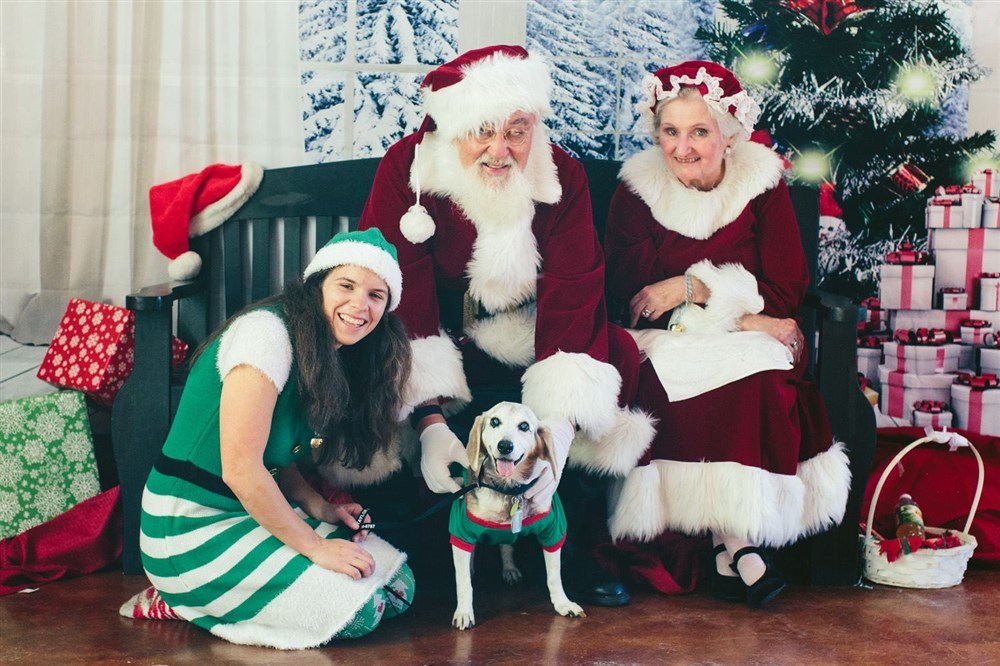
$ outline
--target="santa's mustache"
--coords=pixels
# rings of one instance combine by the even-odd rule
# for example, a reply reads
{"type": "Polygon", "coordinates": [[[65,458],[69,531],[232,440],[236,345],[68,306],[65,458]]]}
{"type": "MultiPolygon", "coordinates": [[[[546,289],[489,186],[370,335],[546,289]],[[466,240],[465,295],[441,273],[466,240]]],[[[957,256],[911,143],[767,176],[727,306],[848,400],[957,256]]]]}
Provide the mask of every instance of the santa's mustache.
{"type": "Polygon", "coordinates": [[[482,165],[492,168],[501,168],[515,165],[514,160],[510,157],[497,160],[488,157],[484,157],[478,162],[482,165]]]}

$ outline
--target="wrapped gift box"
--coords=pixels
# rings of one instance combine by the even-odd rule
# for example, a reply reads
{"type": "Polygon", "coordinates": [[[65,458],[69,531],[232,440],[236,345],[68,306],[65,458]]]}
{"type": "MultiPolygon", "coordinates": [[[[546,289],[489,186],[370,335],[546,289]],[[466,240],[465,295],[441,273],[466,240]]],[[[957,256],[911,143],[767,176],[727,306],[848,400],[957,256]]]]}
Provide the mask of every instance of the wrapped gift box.
{"type": "Polygon", "coordinates": [[[1000,376],[1000,348],[996,347],[981,347],[979,350],[979,369],[981,374],[992,374],[1000,376]]]}
{"type": "Polygon", "coordinates": [[[891,309],[902,309],[925,310],[932,309],[933,303],[935,266],[929,265],[902,265],[886,264],[881,267],[880,288],[880,301],[884,308],[891,309]]]}
{"type": "Polygon", "coordinates": [[[979,287],[979,295],[978,304],[980,310],[993,312],[1000,311],[1000,273],[985,273],[980,276],[978,281],[979,287]]]}
{"type": "Polygon", "coordinates": [[[972,310],[901,310],[890,312],[890,323],[893,330],[906,329],[916,330],[921,328],[942,329],[952,332],[958,337],[961,322],[972,317],[972,310]]]}
{"type": "Polygon", "coordinates": [[[86,499],[98,494],[100,487],[89,420],[84,395],[76,391],[61,391],[0,403],[0,529],[0,538],[10,537],[49,520],[86,499]]]}
{"type": "Polygon", "coordinates": [[[867,348],[859,346],[857,350],[858,366],[858,372],[864,376],[869,384],[878,387],[879,377],[878,368],[882,363],[882,348],[867,348]]]}
{"type": "Polygon", "coordinates": [[[987,342],[987,334],[992,335],[993,330],[993,326],[990,321],[983,319],[969,319],[962,322],[960,329],[961,341],[963,345],[981,345],[987,342]]]}
{"type": "Polygon", "coordinates": [[[991,197],[984,200],[983,205],[981,226],[985,228],[995,229],[1000,228],[1000,198],[996,197],[991,197]]]}
{"type": "Polygon", "coordinates": [[[991,436],[1000,436],[1000,388],[997,388],[997,376],[987,374],[977,376],[961,375],[968,383],[957,382],[951,386],[951,401],[955,416],[956,427],[991,436]]]}
{"type": "Polygon", "coordinates": [[[980,227],[982,219],[982,212],[984,200],[983,191],[971,184],[962,186],[961,202],[961,206],[963,210],[963,227],[970,228],[975,228],[980,227]]]}
{"type": "Polygon", "coordinates": [[[946,402],[950,399],[950,388],[957,375],[953,374],[928,374],[924,375],[892,371],[883,365],[879,369],[880,386],[880,410],[884,415],[912,421],[912,405],[919,400],[936,400],[946,402]]]}
{"type": "Polygon", "coordinates": [[[1000,272],[1000,229],[935,229],[930,232],[930,246],[935,258],[934,286],[936,291],[946,287],[960,287],[965,289],[971,303],[978,303],[976,288],[977,277],[984,273],[1000,272]]]}
{"type": "Polygon", "coordinates": [[[863,316],[859,316],[859,320],[869,325],[868,328],[875,329],[882,329],[887,323],[887,319],[885,309],[881,307],[880,300],[876,297],[867,297],[861,301],[860,305],[863,311],[863,316]]]}
{"type": "Polygon", "coordinates": [[[950,343],[938,345],[926,345],[904,344],[894,341],[885,343],[883,347],[884,367],[891,371],[920,374],[947,373],[956,372],[959,366],[961,345],[950,343]]]}
{"type": "Polygon", "coordinates": [[[946,310],[966,310],[969,308],[968,301],[968,295],[964,288],[948,287],[939,289],[938,298],[939,308],[946,310]]]}
{"type": "Polygon", "coordinates": [[[928,200],[925,210],[925,220],[927,229],[979,227],[981,219],[975,219],[975,224],[971,225],[971,215],[967,216],[960,200],[956,201],[947,197],[934,197],[928,200]]]}
{"type": "Polygon", "coordinates": [[[947,198],[957,203],[961,203],[962,185],[948,185],[946,186],[939,186],[935,191],[933,196],[936,198],[947,198]]]}
{"type": "MultiPolygon", "coordinates": [[[[77,299],[71,299],[36,376],[56,386],[83,391],[99,403],[110,404],[132,369],[134,357],[134,314],[125,308],[77,299]]],[[[186,343],[174,337],[172,341],[172,362],[175,367],[183,362],[187,349],[186,343]]]]}
{"type": "Polygon", "coordinates": [[[984,169],[973,174],[972,181],[972,185],[981,191],[984,196],[992,197],[996,197],[1000,196],[1000,174],[992,169],[984,169]]]}
{"type": "Polygon", "coordinates": [[[953,415],[946,403],[938,401],[918,401],[913,405],[912,420],[912,426],[925,427],[929,426],[935,429],[940,429],[952,426],[953,415]]]}

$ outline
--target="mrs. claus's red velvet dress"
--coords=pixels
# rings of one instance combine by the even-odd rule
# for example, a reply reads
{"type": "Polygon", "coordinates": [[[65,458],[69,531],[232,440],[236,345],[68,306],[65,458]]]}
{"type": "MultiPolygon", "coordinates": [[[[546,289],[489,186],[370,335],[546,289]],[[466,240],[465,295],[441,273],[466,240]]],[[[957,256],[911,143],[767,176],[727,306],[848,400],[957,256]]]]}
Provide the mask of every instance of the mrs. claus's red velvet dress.
{"type": "MultiPolygon", "coordinates": [[[[615,540],[633,543],[655,541],[671,530],[694,535],[712,533],[734,535],[764,546],[782,546],[841,521],[851,478],[843,445],[834,442],[818,388],[803,379],[803,364],[786,370],[763,370],[682,400],[670,400],[650,362],[642,363],[637,405],[658,419],[657,433],[649,451],[616,489],[610,527],[615,540]]],[[[689,271],[713,292],[704,310],[713,314],[723,330],[737,331],[740,316],[754,311],[779,318],[795,317],[808,283],[807,267],[780,160],[768,147],[742,142],[727,156],[724,180],[709,193],[685,188],[669,171],[659,147],[649,149],[626,161],[609,215],[605,244],[611,302],[620,308],[644,286],[689,271]]],[[[662,333],[686,336],[692,348],[703,342],[698,333],[662,333]]],[[[721,358],[702,362],[706,375],[714,374],[711,364],[730,362],[721,358]]],[[[669,318],[665,315],[652,325],[665,330],[669,318]]]]}

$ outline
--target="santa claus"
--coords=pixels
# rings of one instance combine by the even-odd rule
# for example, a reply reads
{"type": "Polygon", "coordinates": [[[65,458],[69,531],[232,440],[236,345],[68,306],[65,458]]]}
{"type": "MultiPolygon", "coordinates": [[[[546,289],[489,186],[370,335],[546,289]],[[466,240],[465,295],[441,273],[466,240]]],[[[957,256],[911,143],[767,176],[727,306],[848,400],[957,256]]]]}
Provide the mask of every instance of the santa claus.
{"type": "MultiPolygon", "coordinates": [[[[574,592],[584,602],[617,606],[628,602],[627,591],[606,573],[594,569],[589,558],[572,556],[590,552],[583,525],[603,524],[603,479],[627,473],[646,450],[655,430],[647,414],[628,408],[636,387],[639,356],[633,340],[620,328],[608,324],[604,294],[604,258],[594,227],[584,168],[549,141],[545,125],[552,83],[546,63],[517,46],[496,46],[470,51],[428,73],[421,86],[426,117],[420,129],[391,146],[381,163],[359,228],[377,227],[397,248],[408,295],[397,310],[411,336],[414,358],[407,410],[420,442],[420,466],[426,486],[439,493],[458,489],[447,466],[467,460],[456,433],[497,396],[496,387],[507,387],[552,427],[568,456],[568,471],[559,488],[576,546],[563,551],[567,567],[581,566],[565,578],[583,583],[574,592]]],[[[562,471],[549,469],[528,493],[547,503],[562,471]]]]}

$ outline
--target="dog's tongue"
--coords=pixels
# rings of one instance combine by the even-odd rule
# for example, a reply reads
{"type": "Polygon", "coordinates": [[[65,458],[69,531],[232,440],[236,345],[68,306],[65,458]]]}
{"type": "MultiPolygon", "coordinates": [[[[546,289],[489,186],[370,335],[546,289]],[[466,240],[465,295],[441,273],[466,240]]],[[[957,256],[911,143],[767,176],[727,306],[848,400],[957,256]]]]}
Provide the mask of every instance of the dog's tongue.
{"type": "Polygon", "coordinates": [[[512,460],[497,460],[496,465],[498,473],[503,477],[511,477],[514,473],[515,466],[512,460]]]}

